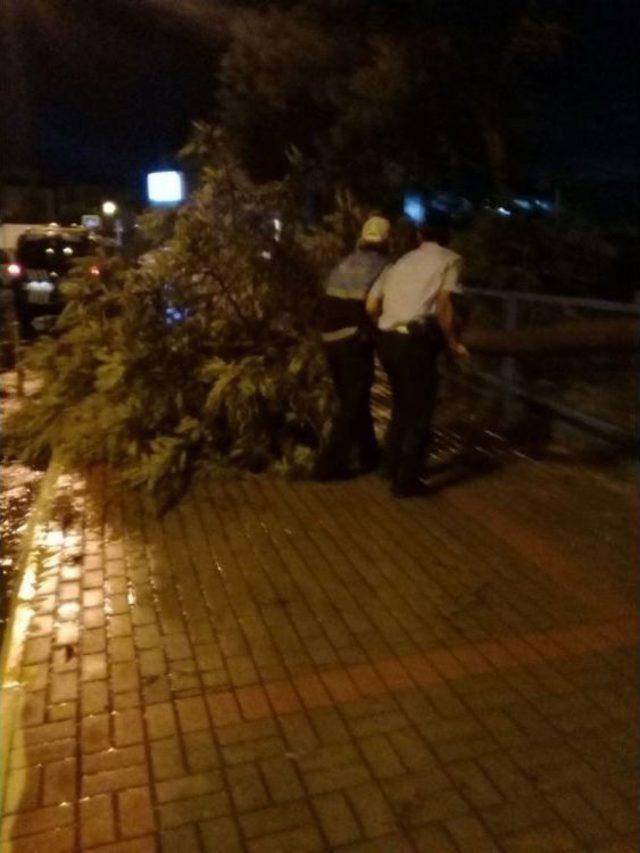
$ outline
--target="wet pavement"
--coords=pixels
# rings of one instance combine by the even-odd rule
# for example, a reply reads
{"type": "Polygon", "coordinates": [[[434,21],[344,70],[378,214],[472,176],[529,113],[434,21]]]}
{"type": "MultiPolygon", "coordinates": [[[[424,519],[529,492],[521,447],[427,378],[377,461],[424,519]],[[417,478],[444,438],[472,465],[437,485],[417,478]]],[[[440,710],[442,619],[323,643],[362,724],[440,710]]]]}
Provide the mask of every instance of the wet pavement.
{"type": "Polygon", "coordinates": [[[20,588],[2,690],[6,702],[3,849],[18,851],[308,851],[629,851],[637,849],[637,627],[633,581],[635,521],[633,489],[625,479],[557,453],[533,460],[509,447],[500,436],[461,422],[440,432],[430,479],[441,478],[443,488],[427,499],[393,501],[384,482],[373,475],[335,484],[292,482],[269,476],[201,480],[175,509],[159,520],[144,497],[115,487],[104,470],[73,477],[51,469],[44,483],[20,588]]]}
{"type": "MultiPolygon", "coordinates": [[[[14,461],[4,459],[0,461],[0,481],[2,485],[0,492],[0,644],[2,641],[10,609],[17,569],[16,563],[21,539],[26,529],[29,515],[42,473],[14,461]]],[[[0,376],[1,407],[0,412],[0,433],[5,418],[17,403],[17,377],[14,371],[5,371],[0,376]]]]}

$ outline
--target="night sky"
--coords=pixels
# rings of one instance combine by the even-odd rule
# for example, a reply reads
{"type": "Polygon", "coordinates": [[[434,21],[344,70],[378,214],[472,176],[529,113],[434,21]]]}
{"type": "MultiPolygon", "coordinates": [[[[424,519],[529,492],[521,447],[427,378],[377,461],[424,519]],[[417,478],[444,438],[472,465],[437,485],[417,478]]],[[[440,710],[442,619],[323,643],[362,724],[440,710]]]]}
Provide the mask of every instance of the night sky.
{"type": "MultiPolygon", "coordinates": [[[[216,69],[222,46],[211,20],[196,13],[216,6],[206,0],[1,0],[3,94],[0,98],[0,175],[8,179],[30,170],[49,183],[91,183],[135,188],[144,170],[169,163],[188,135],[191,120],[201,117],[215,118],[216,69]]],[[[633,171],[635,158],[632,141],[639,124],[635,88],[638,66],[637,4],[626,0],[569,0],[552,4],[562,12],[574,32],[547,99],[537,147],[551,168],[574,168],[597,177],[622,177],[633,171]]]]}

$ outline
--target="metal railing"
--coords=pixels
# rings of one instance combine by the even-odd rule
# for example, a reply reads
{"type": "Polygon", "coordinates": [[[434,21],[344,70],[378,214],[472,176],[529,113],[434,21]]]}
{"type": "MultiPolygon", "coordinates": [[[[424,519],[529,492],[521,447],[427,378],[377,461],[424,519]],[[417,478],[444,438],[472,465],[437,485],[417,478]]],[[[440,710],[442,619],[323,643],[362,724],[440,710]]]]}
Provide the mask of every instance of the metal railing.
{"type": "MultiPolygon", "coordinates": [[[[470,373],[501,393],[506,420],[512,420],[524,404],[613,440],[627,443],[637,438],[637,392],[635,401],[624,400],[630,387],[634,396],[632,356],[613,351],[596,357],[586,349],[580,356],[556,353],[555,364],[563,373],[555,378],[557,385],[554,399],[536,388],[550,359],[548,352],[540,356],[537,381],[527,381],[525,364],[531,365],[531,348],[527,354],[527,362],[521,362],[522,354],[501,354],[493,359],[473,358],[470,367],[470,373]],[[609,375],[622,387],[618,392],[613,388],[602,388],[591,396],[602,403],[597,412],[586,411],[570,400],[563,399],[571,385],[571,370],[566,367],[573,362],[573,376],[584,388],[591,382],[597,387],[597,377],[585,372],[590,358],[592,365],[608,364],[609,375]],[[617,401],[626,409],[622,424],[607,411],[607,395],[612,400],[612,393],[617,393],[617,401]]],[[[480,324],[488,322],[501,335],[512,340],[520,333],[538,331],[542,328],[552,328],[556,322],[571,318],[574,331],[583,320],[585,327],[594,314],[630,318],[633,323],[633,338],[637,336],[635,319],[640,319],[640,305],[599,299],[512,292],[480,288],[469,288],[464,292],[473,310],[482,306],[480,324]]],[[[554,375],[545,379],[547,386],[553,387],[554,375]]],[[[609,323],[626,323],[626,320],[609,320],[609,323]]]]}

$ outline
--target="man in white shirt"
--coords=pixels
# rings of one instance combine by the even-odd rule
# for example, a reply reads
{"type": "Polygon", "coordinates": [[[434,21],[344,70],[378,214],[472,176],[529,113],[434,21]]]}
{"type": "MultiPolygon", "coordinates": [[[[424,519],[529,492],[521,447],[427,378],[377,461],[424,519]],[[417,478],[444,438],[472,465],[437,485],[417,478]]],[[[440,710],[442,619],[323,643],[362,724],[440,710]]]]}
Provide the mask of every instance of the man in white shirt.
{"type": "Polygon", "coordinates": [[[420,492],[419,480],[429,442],[438,386],[438,355],[445,350],[457,357],[464,357],[468,352],[457,339],[451,294],[460,292],[459,277],[461,257],[448,248],[449,230],[447,221],[433,214],[429,218],[429,224],[421,229],[422,242],[419,248],[406,254],[384,272],[372,288],[367,299],[367,310],[378,325],[378,354],[389,379],[393,397],[392,415],[387,435],[385,469],[391,481],[393,494],[404,498],[420,492]]]}

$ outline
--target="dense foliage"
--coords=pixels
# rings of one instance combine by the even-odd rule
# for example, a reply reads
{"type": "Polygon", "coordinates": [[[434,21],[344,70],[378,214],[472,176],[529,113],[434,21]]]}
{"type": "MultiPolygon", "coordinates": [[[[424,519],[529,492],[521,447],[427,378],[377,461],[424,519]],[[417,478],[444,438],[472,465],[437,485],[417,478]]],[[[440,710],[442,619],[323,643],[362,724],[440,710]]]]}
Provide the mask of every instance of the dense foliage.
{"type": "MultiPolygon", "coordinates": [[[[294,180],[256,186],[245,175],[213,129],[201,125],[188,151],[203,163],[201,185],[174,219],[172,236],[129,266],[117,258],[106,263],[100,276],[91,275],[90,263],[76,270],[65,286],[68,303],[59,321],[56,335],[36,343],[29,357],[29,366],[41,380],[38,393],[29,398],[9,427],[9,442],[29,461],[41,459],[54,448],[72,464],[112,462],[129,482],[147,484],[166,502],[176,496],[198,466],[232,465],[256,471],[272,467],[294,472],[307,470],[320,440],[331,402],[324,364],[313,327],[318,271],[314,256],[326,242],[337,249],[336,239],[326,230],[302,244],[294,180]]],[[[162,233],[162,223],[151,217],[158,233],[162,233]]]]}
{"type": "Polygon", "coordinates": [[[263,177],[276,175],[286,168],[285,151],[293,144],[318,165],[317,193],[337,185],[349,188],[362,198],[375,203],[403,192],[411,184],[476,184],[481,188],[505,189],[517,176],[516,162],[524,160],[526,147],[536,135],[539,102],[552,62],[562,48],[564,33],[552,13],[537,2],[505,0],[486,2],[437,3],[418,0],[403,3],[337,2],[326,0],[275,0],[268,4],[236,0],[226,5],[231,10],[221,70],[221,118],[244,162],[263,177]]]}

